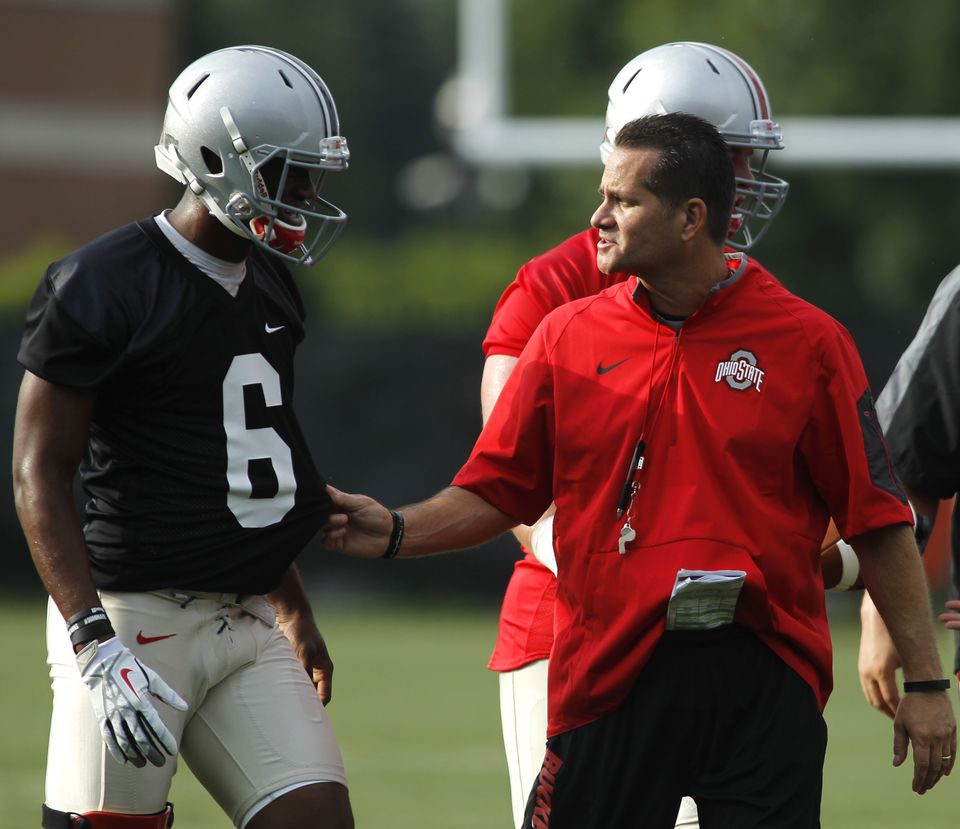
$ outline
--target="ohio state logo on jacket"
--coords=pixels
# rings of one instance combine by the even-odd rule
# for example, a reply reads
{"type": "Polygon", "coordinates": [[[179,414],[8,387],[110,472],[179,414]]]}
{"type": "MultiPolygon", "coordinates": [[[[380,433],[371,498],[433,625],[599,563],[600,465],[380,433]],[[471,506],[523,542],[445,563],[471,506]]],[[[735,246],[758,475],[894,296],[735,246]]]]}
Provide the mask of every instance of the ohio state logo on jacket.
{"type": "Polygon", "coordinates": [[[744,390],[752,386],[760,393],[765,372],[759,368],[756,356],[748,350],[740,349],[731,354],[728,360],[720,361],[717,366],[715,376],[715,382],[725,381],[732,388],[738,390],[744,390]]]}

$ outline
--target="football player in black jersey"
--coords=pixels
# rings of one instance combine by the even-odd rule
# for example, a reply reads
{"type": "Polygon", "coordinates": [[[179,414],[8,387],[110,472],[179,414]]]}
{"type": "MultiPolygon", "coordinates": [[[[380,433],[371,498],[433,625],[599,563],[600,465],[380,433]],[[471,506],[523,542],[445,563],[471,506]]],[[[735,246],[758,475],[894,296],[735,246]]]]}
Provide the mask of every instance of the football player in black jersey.
{"type": "MultiPolygon", "coordinates": [[[[877,410],[895,465],[918,515],[925,516],[930,526],[935,522],[942,502],[950,502],[960,490],[960,428],[960,364],[957,345],[960,334],[960,268],[956,268],[940,282],[912,341],[899,360],[877,401],[877,410]]],[[[861,609],[860,679],[865,698],[879,711],[893,718],[900,700],[895,673],[901,668],[901,658],[869,594],[865,594],[861,609]]],[[[950,516],[954,591],[960,590],[960,509],[954,507],[950,516]]],[[[939,618],[950,629],[960,632],[960,601],[951,598],[939,618]]],[[[954,658],[954,672],[960,681],[960,639],[958,635],[954,658]]]]}
{"type": "Polygon", "coordinates": [[[332,96],[320,76],[300,60],[275,48],[244,46],[215,51],[188,66],[172,85],[156,159],[159,167],[186,187],[176,208],[116,229],[49,266],[30,306],[18,358],[25,370],[16,418],[14,472],[17,509],[36,567],[49,593],[47,641],[54,696],[43,819],[45,829],[167,829],[173,818],[168,793],[178,751],[236,825],[248,829],[350,828],[353,824],[342,757],[323,705],[330,699],[332,665],[294,565],[295,556],[326,521],[330,503],[292,408],[294,351],[304,336],[304,305],[284,261],[312,264],[323,256],[339,233],[347,216],[317,194],[323,174],[346,169],[349,155],[332,96]],[[78,468],[86,500],[82,517],[75,511],[72,484],[78,468]]]}

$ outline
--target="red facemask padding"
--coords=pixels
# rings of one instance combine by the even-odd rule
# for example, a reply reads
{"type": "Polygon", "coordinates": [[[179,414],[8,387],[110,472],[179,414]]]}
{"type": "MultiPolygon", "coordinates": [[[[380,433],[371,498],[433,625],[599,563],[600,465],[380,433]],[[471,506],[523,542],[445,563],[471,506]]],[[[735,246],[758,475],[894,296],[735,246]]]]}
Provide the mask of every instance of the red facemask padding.
{"type": "Polygon", "coordinates": [[[285,222],[278,218],[272,220],[266,216],[258,216],[250,221],[250,228],[258,239],[265,241],[272,248],[284,253],[291,253],[299,248],[305,242],[307,226],[306,218],[300,214],[298,225],[285,222]],[[264,238],[269,229],[270,233],[269,238],[264,238]]]}

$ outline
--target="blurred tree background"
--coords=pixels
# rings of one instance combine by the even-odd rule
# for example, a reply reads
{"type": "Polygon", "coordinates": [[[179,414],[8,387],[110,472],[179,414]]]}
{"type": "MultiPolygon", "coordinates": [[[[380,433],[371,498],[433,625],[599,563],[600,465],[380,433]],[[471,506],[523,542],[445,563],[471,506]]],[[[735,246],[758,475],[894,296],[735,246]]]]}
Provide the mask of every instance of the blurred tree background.
{"type": "MultiPolygon", "coordinates": [[[[281,0],[268,8],[252,0],[183,0],[176,5],[174,68],[218,47],[256,41],[288,50],[311,63],[330,84],[353,155],[349,172],[328,176],[324,194],[351,214],[347,231],[323,263],[299,274],[313,322],[303,352],[297,404],[323,471],[343,488],[366,491],[395,505],[424,497],[446,483],[465,458],[480,426],[481,338],[499,294],[524,261],[585,227],[597,201],[600,162],[565,168],[472,168],[453,154],[449,130],[438,117],[438,99],[457,67],[457,3],[452,0],[358,0],[342,4],[281,0]]],[[[772,99],[775,117],[810,115],[954,116],[958,111],[960,3],[931,0],[913,15],[897,4],[733,0],[723,3],[556,0],[509,0],[509,101],[512,115],[603,118],[608,84],[619,67],[638,52],[670,40],[706,41],[734,50],[756,67],[772,99]]],[[[794,291],[827,309],[850,329],[860,345],[872,384],[877,393],[917,326],[936,285],[960,257],[955,228],[960,220],[960,170],[805,168],[789,166],[790,134],[785,130],[786,147],[770,168],[792,183],[786,207],[754,254],[794,291]]],[[[322,555],[305,557],[305,567],[342,589],[359,584],[412,591],[479,589],[493,596],[508,577],[513,544],[504,539],[486,550],[405,565],[390,572],[366,565],[361,577],[350,563],[322,555]]],[[[4,241],[0,249],[0,337],[12,356],[24,307],[46,262],[83,240],[38,237],[4,241]]],[[[11,358],[3,362],[2,428],[11,424],[18,370],[11,358]]],[[[20,537],[6,496],[0,520],[10,539],[20,537]]],[[[156,101],[158,128],[164,102],[156,101]]]]}
{"type": "MultiPolygon", "coordinates": [[[[349,174],[331,178],[328,191],[351,213],[350,229],[331,256],[306,279],[327,325],[353,330],[482,331],[500,291],[523,261],[584,227],[596,203],[600,164],[569,169],[469,169],[451,155],[449,135],[436,118],[437,94],[456,69],[456,5],[452,0],[368,0],[322,8],[306,0],[281,3],[270,32],[255,2],[212,0],[191,4],[185,18],[182,63],[209,49],[257,37],[306,57],[331,84],[355,159],[349,174]],[[416,187],[432,177],[433,197],[417,199],[416,187]]],[[[902,7],[854,0],[840,7],[823,0],[803,4],[738,0],[722,4],[607,2],[602,10],[582,0],[510,0],[508,4],[511,115],[602,117],[608,84],[619,67],[637,52],[669,40],[702,40],[730,48],[750,61],[764,80],[778,116],[955,115],[959,104],[955,82],[959,69],[960,5],[934,0],[905,25],[902,7]]],[[[898,345],[909,338],[936,284],[957,259],[951,231],[960,216],[959,176],[947,170],[797,169],[774,154],[770,168],[791,181],[790,199],[772,231],[754,253],[794,290],[825,307],[862,337],[873,383],[882,386],[898,345]]],[[[782,156],[789,157],[790,132],[782,156]]]]}

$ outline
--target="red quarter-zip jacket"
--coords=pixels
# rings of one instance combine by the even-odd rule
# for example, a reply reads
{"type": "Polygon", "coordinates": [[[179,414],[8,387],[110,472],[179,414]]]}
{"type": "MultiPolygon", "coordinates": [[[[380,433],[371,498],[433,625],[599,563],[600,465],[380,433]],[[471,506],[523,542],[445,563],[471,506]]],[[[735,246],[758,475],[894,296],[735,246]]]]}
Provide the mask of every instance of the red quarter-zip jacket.
{"type": "Polygon", "coordinates": [[[554,533],[559,573],[553,647],[550,658],[548,735],[558,734],[594,720],[618,707],[638,678],[665,628],[667,604],[679,569],[741,569],[747,573],[734,621],[751,629],[811,686],[822,708],[832,688],[831,650],[820,570],[819,547],[831,514],[845,538],[912,518],[904,494],[892,470],[862,365],[848,332],[827,314],[793,295],[758,264],[748,259],[738,279],[713,293],[677,332],[657,319],[635,277],[584,300],[575,301],[550,313],[530,339],[468,461],[453,480],[522,523],[533,523],[555,499],[554,533]],[[644,461],[630,515],[636,537],[621,555],[617,544],[626,517],[616,515],[632,455],[641,436],[645,442],[644,461]]]}

